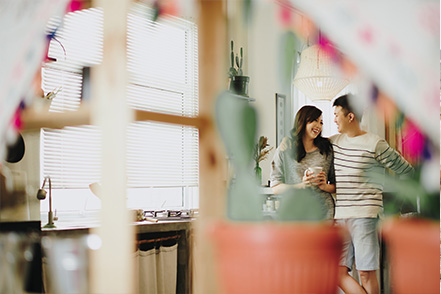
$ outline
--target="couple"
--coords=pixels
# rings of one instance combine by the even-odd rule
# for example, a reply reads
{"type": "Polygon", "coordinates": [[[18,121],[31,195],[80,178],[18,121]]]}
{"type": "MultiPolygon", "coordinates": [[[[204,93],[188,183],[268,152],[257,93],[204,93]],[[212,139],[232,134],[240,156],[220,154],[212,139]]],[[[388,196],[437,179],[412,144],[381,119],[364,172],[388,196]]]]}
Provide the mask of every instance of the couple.
{"type": "Polygon", "coordinates": [[[310,185],[322,196],[328,209],[327,219],[335,219],[338,224],[346,227],[351,238],[345,242],[339,270],[339,285],[345,293],[364,294],[379,294],[379,289],[376,272],[379,267],[379,244],[377,227],[379,214],[383,206],[382,193],[382,186],[372,181],[364,171],[382,171],[386,167],[399,174],[414,172],[412,166],[382,139],[377,135],[360,130],[359,117],[351,106],[356,98],[350,94],[338,98],[333,103],[335,117],[334,121],[338,127],[339,134],[333,136],[328,139],[321,136],[323,122],[322,117],[322,111],[313,106],[303,106],[296,115],[294,127],[291,131],[291,136],[284,138],[273,158],[271,169],[271,185],[275,194],[279,194],[289,188],[302,188],[310,185]],[[361,285],[348,274],[354,262],[360,275],[361,285]],[[313,174],[308,171],[308,167],[317,166],[323,167],[319,174],[313,174]],[[336,194],[335,205],[331,192],[336,194]]]}

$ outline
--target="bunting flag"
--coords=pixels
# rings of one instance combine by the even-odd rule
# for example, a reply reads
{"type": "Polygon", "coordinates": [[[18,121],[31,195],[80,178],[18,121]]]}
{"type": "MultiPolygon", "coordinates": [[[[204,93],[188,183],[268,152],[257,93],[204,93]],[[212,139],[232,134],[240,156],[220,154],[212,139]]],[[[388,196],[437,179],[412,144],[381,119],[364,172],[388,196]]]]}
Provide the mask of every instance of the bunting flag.
{"type": "Polygon", "coordinates": [[[431,0],[414,1],[409,0],[368,1],[312,0],[288,0],[291,5],[305,12],[316,24],[325,35],[342,50],[354,64],[396,103],[397,107],[409,117],[430,140],[435,146],[439,146],[440,135],[437,121],[440,109],[439,86],[439,33],[440,5],[439,1],[431,0]]]}
{"type": "Polygon", "coordinates": [[[19,120],[16,116],[17,111],[20,107],[20,103],[26,98],[33,95],[33,89],[32,84],[41,67],[41,63],[45,56],[45,51],[48,45],[48,39],[45,31],[48,20],[54,16],[62,16],[66,9],[68,2],[67,0],[41,0],[37,1],[17,0],[4,0],[0,2],[0,43],[1,41],[0,54],[1,60],[0,75],[0,162],[5,159],[6,143],[11,140],[11,130],[20,126],[19,120]]]}

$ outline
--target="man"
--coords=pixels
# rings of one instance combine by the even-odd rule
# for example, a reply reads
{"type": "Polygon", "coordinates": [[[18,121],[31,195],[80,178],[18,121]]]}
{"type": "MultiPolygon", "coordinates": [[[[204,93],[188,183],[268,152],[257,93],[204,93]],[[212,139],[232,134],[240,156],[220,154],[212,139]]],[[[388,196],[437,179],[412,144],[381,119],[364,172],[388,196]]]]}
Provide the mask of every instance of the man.
{"type": "Polygon", "coordinates": [[[413,167],[383,139],[376,135],[362,130],[359,123],[359,117],[351,106],[355,97],[349,94],[337,98],[333,104],[335,117],[334,121],[337,125],[339,133],[330,138],[334,151],[334,162],[336,181],[336,198],[335,219],[338,224],[346,227],[351,238],[345,242],[339,270],[339,285],[345,293],[358,294],[379,294],[379,289],[376,272],[379,267],[379,244],[377,228],[378,218],[383,206],[382,191],[383,187],[367,174],[372,173],[384,172],[384,166],[399,174],[412,173],[413,167]],[[361,285],[349,275],[354,262],[360,275],[361,285]]]}

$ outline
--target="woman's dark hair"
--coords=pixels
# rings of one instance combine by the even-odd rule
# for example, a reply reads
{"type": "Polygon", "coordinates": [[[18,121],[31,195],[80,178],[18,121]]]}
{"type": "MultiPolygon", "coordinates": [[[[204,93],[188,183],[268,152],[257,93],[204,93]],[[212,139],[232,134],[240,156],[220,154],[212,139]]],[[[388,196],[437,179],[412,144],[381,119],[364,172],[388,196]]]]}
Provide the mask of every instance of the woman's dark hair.
{"type": "MultiPolygon", "coordinates": [[[[316,107],[307,105],[302,107],[297,113],[295,119],[294,126],[290,133],[294,144],[293,146],[294,157],[298,163],[306,156],[306,152],[303,143],[303,137],[305,133],[307,123],[312,122],[316,120],[322,115],[322,111],[316,107]]],[[[318,136],[314,140],[314,145],[318,147],[321,154],[325,154],[327,157],[332,151],[332,146],[328,138],[323,138],[320,131],[318,136]]]]}

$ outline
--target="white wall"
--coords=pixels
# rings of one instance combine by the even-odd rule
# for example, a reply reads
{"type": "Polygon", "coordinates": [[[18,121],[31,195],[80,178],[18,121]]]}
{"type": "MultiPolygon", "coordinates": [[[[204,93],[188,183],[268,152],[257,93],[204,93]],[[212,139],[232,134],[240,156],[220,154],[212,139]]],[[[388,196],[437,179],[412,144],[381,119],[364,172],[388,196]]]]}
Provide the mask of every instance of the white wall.
{"type": "MultiPolygon", "coordinates": [[[[274,154],[276,143],[276,123],[275,94],[278,93],[286,95],[287,105],[286,109],[289,113],[290,107],[290,94],[282,89],[278,78],[279,74],[278,70],[279,46],[281,36],[284,31],[282,29],[277,18],[277,12],[274,1],[255,1],[253,20],[249,27],[248,40],[248,67],[250,79],[250,96],[257,100],[253,103],[257,110],[259,117],[258,136],[267,136],[270,146],[274,147],[270,153],[268,158],[261,163],[262,173],[262,184],[266,184],[269,179],[271,161],[274,154]]],[[[284,124],[291,126],[290,122],[284,124]]],[[[287,113],[287,118],[291,115],[287,113]]]]}

